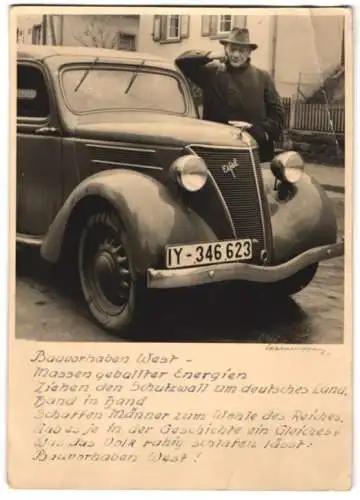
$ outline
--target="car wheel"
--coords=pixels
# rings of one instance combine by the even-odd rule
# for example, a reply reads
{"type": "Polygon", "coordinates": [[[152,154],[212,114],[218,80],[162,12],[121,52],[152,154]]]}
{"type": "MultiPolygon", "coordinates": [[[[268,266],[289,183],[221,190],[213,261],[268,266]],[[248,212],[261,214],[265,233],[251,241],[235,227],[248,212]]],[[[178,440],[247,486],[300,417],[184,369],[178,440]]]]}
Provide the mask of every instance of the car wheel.
{"type": "Polygon", "coordinates": [[[127,333],[134,327],[142,312],[142,305],[144,301],[144,288],[137,282],[126,232],[115,212],[110,210],[106,210],[90,215],[87,219],[82,231],[78,249],[79,261],[79,274],[82,291],[92,316],[106,329],[117,334],[127,333]]]}
{"type": "Polygon", "coordinates": [[[299,292],[305,288],[313,279],[317,271],[318,263],[315,263],[299,271],[295,274],[284,280],[275,283],[270,285],[271,289],[271,293],[273,293],[277,296],[290,296],[295,294],[299,292]]]}

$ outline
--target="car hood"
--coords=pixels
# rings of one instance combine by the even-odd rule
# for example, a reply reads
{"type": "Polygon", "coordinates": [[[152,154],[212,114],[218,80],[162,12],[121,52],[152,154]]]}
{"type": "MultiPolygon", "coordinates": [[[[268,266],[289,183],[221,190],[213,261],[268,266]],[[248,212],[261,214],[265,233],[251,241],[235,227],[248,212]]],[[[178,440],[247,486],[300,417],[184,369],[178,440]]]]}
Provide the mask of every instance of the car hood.
{"type": "Polygon", "coordinates": [[[76,135],[83,138],[132,142],[146,144],[170,146],[183,146],[189,144],[207,144],[233,147],[256,146],[248,134],[244,134],[242,139],[237,137],[234,128],[229,125],[216,123],[193,118],[165,115],[137,113],[125,113],[111,116],[102,116],[95,120],[93,116],[77,122],[76,129],[76,135]]]}

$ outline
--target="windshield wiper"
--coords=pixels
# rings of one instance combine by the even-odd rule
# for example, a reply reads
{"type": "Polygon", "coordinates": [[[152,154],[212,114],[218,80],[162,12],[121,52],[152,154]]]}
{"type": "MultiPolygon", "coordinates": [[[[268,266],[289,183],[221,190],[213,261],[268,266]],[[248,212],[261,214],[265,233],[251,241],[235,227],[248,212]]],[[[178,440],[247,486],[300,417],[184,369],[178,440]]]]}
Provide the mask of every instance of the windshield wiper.
{"type": "Polygon", "coordinates": [[[146,61],[145,59],[140,62],[140,64],[136,67],[137,69],[137,71],[133,73],[129,83],[124,93],[125,94],[127,94],[131,88],[139,72],[139,68],[140,70],[144,65],[146,61]]]}
{"type": "Polygon", "coordinates": [[[77,92],[84,81],[88,75],[91,70],[99,60],[99,57],[96,57],[89,66],[88,66],[80,80],[76,86],[74,90],[74,92],[77,92]]]}

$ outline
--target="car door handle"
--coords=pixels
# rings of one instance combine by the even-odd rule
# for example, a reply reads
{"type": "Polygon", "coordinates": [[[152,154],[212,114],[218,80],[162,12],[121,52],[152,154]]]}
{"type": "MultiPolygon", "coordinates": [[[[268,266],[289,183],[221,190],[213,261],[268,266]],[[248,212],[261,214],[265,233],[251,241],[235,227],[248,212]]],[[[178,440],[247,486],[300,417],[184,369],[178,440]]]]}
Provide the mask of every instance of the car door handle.
{"type": "Polygon", "coordinates": [[[45,126],[37,129],[35,131],[36,134],[45,135],[58,135],[59,133],[59,129],[52,127],[45,126]]]}

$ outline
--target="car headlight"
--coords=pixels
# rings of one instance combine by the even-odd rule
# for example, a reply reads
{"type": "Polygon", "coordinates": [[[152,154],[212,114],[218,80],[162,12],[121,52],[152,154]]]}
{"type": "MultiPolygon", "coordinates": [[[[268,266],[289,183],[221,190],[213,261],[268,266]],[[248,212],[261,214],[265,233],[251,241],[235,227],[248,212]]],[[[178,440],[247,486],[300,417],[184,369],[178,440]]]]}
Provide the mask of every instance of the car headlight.
{"type": "Polygon", "coordinates": [[[208,177],[208,170],[205,161],[201,157],[190,154],[182,156],[175,160],[171,166],[171,170],[177,182],[188,191],[194,192],[202,189],[206,182],[208,177]]]}
{"type": "Polygon", "coordinates": [[[293,151],[289,151],[287,152],[281,153],[274,158],[271,163],[271,168],[272,172],[277,179],[281,181],[293,184],[297,183],[300,179],[303,173],[304,169],[304,162],[301,156],[297,152],[293,151]]]}

